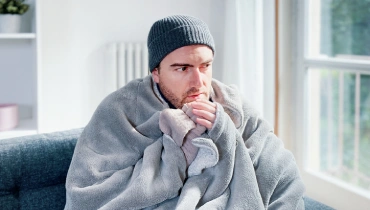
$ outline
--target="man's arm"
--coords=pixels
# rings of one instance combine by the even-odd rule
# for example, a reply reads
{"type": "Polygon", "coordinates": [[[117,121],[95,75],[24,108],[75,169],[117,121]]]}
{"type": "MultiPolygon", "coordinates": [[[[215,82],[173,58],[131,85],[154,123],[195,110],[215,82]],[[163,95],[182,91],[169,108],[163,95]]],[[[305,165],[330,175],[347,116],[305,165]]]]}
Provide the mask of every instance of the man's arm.
{"type": "MultiPolygon", "coordinates": [[[[239,137],[248,149],[245,151],[240,150],[240,154],[244,152],[248,155],[249,159],[245,159],[241,165],[236,165],[235,171],[243,171],[242,167],[252,169],[247,172],[255,178],[248,177],[250,183],[244,188],[250,190],[257,189],[260,194],[261,203],[267,208],[275,209],[279,207],[289,209],[300,209],[304,207],[302,198],[304,189],[293,155],[283,147],[282,141],[275,136],[272,132],[272,128],[264,121],[253,115],[250,109],[244,107],[244,117],[248,118],[239,130],[243,131],[241,135],[228,115],[223,110],[221,106],[217,106],[217,115],[217,120],[212,120],[212,112],[204,113],[211,108],[205,108],[202,112],[196,111],[193,113],[202,113],[198,115],[201,118],[205,118],[209,121],[205,123],[212,124],[213,128],[208,132],[214,141],[225,141],[225,139],[234,140],[239,137]],[[234,139],[229,137],[234,135],[234,139]]],[[[218,143],[218,148],[221,149],[229,142],[218,143]]],[[[258,196],[253,202],[257,205],[258,196]]],[[[208,106],[208,102],[203,104],[203,107],[208,106]]],[[[196,106],[201,108],[200,104],[196,106]]]]}
{"type": "Polygon", "coordinates": [[[255,170],[255,175],[257,179],[259,187],[259,190],[263,199],[265,207],[269,209],[304,209],[303,195],[305,190],[304,185],[300,177],[299,171],[295,161],[294,157],[290,151],[284,148],[283,142],[274,134],[271,125],[264,120],[260,118],[257,114],[253,114],[246,104],[243,104],[244,108],[244,112],[249,118],[245,125],[242,136],[255,170]]]}

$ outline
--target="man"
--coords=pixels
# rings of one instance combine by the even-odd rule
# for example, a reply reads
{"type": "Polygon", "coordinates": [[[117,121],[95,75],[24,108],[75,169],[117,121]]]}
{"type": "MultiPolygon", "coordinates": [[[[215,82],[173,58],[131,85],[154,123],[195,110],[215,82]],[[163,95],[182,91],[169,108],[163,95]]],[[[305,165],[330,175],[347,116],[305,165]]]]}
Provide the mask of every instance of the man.
{"type": "Polygon", "coordinates": [[[124,87],[109,95],[99,106],[78,140],[66,181],[67,197],[66,209],[260,209],[304,209],[303,197],[304,187],[292,154],[283,148],[283,144],[273,133],[270,125],[258,117],[257,112],[241,99],[235,87],[225,85],[212,78],[212,66],[215,50],[215,44],[206,24],[197,18],[180,15],[175,15],[159,20],[153,24],[148,36],[149,64],[151,75],[131,82],[124,87]]]}

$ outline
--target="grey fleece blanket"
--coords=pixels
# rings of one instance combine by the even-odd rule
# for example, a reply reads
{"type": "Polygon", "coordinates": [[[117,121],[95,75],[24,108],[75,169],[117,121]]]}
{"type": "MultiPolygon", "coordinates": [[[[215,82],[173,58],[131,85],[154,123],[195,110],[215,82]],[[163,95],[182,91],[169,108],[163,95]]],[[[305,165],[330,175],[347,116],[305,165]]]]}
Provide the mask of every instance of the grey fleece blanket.
{"type": "Polygon", "coordinates": [[[236,89],[213,80],[211,98],[217,106],[216,119],[213,127],[200,137],[192,140],[193,144],[199,147],[198,154],[187,170],[186,159],[181,149],[169,135],[163,135],[158,124],[160,112],[168,107],[158,92],[150,76],[130,82],[126,86],[111,94],[100,104],[77,143],[66,181],[67,199],[65,209],[234,209],[304,209],[303,198],[304,188],[294,159],[291,153],[283,148],[282,142],[273,134],[271,126],[260,118],[254,109],[242,101],[236,89]]]}

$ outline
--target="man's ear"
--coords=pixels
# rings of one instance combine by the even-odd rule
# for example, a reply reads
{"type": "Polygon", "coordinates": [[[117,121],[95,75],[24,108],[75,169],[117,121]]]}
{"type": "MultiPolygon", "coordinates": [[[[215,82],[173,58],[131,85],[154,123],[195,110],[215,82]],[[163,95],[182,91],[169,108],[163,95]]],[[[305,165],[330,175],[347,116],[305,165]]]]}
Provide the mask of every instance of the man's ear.
{"type": "Polygon", "coordinates": [[[152,72],[152,76],[153,78],[156,83],[159,83],[159,72],[158,68],[155,68],[152,72]]]}

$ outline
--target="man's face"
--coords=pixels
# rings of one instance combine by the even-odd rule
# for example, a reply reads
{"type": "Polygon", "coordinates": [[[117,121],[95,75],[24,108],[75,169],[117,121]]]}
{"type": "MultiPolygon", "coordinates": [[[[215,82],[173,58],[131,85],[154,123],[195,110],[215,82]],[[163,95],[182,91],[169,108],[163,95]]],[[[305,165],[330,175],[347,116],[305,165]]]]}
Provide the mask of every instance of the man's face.
{"type": "Polygon", "coordinates": [[[213,51],[208,47],[204,45],[192,45],[179,48],[169,54],[161,61],[159,69],[153,70],[152,74],[154,81],[158,84],[163,95],[177,108],[181,108],[185,104],[196,100],[197,99],[204,99],[208,100],[210,92],[212,76],[212,71],[213,51]]]}

